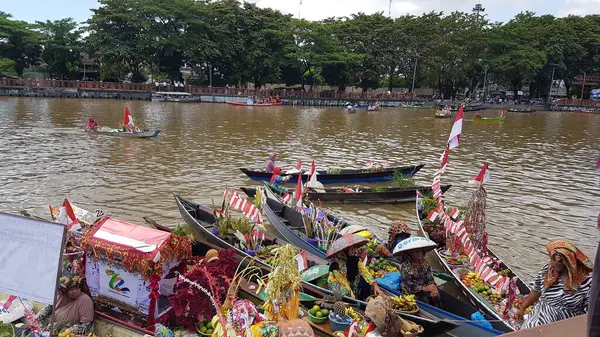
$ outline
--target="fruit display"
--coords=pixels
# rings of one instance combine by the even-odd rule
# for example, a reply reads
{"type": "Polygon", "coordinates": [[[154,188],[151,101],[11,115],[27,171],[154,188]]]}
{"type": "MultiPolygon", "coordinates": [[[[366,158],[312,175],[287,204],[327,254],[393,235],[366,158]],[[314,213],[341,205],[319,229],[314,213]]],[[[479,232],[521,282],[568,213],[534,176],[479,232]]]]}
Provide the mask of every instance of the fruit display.
{"type": "Polygon", "coordinates": [[[505,276],[508,277],[511,273],[512,272],[508,269],[504,269],[497,272],[497,274],[501,276],[505,276]]]}
{"type": "Polygon", "coordinates": [[[357,312],[351,307],[347,307],[345,310],[345,315],[349,317],[353,320],[358,320],[359,318],[359,316],[357,312]]]}
{"type": "Polygon", "coordinates": [[[321,308],[317,305],[314,306],[308,311],[311,316],[318,318],[327,318],[327,317],[329,314],[329,310],[324,308],[321,308]]]}
{"type": "Polygon", "coordinates": [[[461,255],[457,257],[448,256],[444,256],[445,260],[450,264],[455,265],[460,265],[465,264],[469,262],[469,257],[466,255],[461,255]]]}
{"type": "Polygon", "coordinates": [[[424,331],[423,327],[411,321],[405,320],[403,320],[403,324],[401,329],[402,333],[406,335],[409,334],[415,334],[420,333],[424,331]]]}
{"type": "Polygon", "coordinates": [[[418,308],[414,295],[407,295],[403,296],[394,296],[390,298],[392,302],[392,307],[396,310],[397,310],[405,312],[413,312],[417,310],[418,308]]]}
{"type": "Polygon", "coordinates": [[[374,278],[380,278],[384,276],[389,272],[391,272],[398,271],[396,267],[392,266],[386,259],[382,258],[377,258],[379,259],[372,259],[371,263],[366,264],[369,271],[374,278]]]}
{"type": "MultiPolygon", "coordinates": [[[[515,301],[514,306],[514,307],[518,309],[521,305],[525,298],[526,297],[523,297],[515,301]]],[[[531,312],[533,305],[532,305],[527,308],[526,308],[524,312],[525,314],[529,314],[531,312]]]]}
{"type": "Polygon", "coordinates": [[[475,285],[477,286],[473,286],[472,289],[484,296],[492,295],[492,291],[490,287],[489,286],[481,285],[475,285]]]}
{"type": "Polygon", "coordinates": [[[74,337],[76,336],[72,333],[71,329],[67,329],[58,334],[58,337],[74,337]]]}
{"type": "Polygon", "coordinates": [[[212,321],[208,320],[204,320],[201,322],[199,322],[198,327],[198,332],[204,335],[212,335],[214,331],[214,329],[212,321]]]}
{"type": "Polygon", "coordinates": [[[474,272],[469,272],[461,275],[461,279],[464,284],[468,287],[471,288],[478,286],[483,286],[484,282],[478,274],[474,272]]]}

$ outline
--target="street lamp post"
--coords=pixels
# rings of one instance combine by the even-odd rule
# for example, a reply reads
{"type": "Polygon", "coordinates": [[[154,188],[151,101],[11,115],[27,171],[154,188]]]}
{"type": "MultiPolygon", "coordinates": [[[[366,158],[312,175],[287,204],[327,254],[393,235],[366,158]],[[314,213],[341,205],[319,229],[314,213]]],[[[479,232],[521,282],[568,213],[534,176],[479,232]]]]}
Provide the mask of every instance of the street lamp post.
{"type": "Polygon", "coordinates": [[[414,90],[416,74],[417,64],[418,59],[418,55],[416,55],[415,58],[415,63],[413,73],[412,85],[411,92],[413,95],[414,98],[414,90]]]}
{"type": "Polygon", "coordinates": [[[483,87],[482,102],[485,102],[485,98],[487,85],[487,79],[488,65],[485,65],[484,80],[483,87]]]}
{"type": "Polygon", "coordinates": [[[472,8],[473,13],[475,13],[477,17],[477,22],[479,22],[480,13],[483,12],[485,12],[485,7],[484,9],[481,3],[477,3],[473,9],[472,8]]]}
{"type": "Polygon", "coordinates": [[[550,88],[547,101],[550,103],[552,99],[552,91],[554,83],[553,80],[554,82],[555,69],[556,65],[553,65],[553,69],[551,79],[550,88]]]}

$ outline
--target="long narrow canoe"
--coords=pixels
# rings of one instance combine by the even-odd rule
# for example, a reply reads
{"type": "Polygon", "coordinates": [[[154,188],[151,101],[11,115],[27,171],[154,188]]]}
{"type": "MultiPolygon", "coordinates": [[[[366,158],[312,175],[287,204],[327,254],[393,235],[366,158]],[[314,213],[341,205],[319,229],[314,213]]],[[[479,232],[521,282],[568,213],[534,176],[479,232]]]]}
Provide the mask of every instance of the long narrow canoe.
{"type": "Polygon", "coordinates": [[[254,103],[250,104],[246,103],[230,102],[225,102],[228,104],[234,106],[251,106],[261,107],[278,106],[283,104],[283,102],[263,103],[254,103]]]}
{"type": "MultiPolygon", "coordinates": [[[[517,330],[513,326],[502,317],[502,314],[497,312],[492,305],[479,294],[472,289],[466,286],[462,281],[460,277],[450,265],[440,251],[444,248],[433,249],[432,253],[436,259],[441,265],[446,273],[454,276],[454,281],[466,297],[478,308],[487,315],[493,318],[496,322],[504,326],[497,329],[508,332],[517,330]]],[[[416,210],[419,229],[425,237],[429,237],[428,234],[423,227],[422,219],[426,217],[426,214],[422,214],[419,208],[420,200],[417,196],[416,206],[416,210]]],[[[508,277],[515,277],[516,275],[512,269],[496,255],[493,251],[488,248],[488,255],[500,262],[500,268],[505,269],[509,271],[508,277]]],[[[517,285],[521,294],[527,294],[532,290],[517,276],[517,285]]]]}
{"type": "MultiPolygon", "coordinates": [[[[311,189],[307,192],[309,200],[331,203],[352,203],[385,204],[414,202],[417,190],[424,194],[428,194],[432,192],[431,186],[413,186],[399,188],[389,187],[379,188],[361,187],[359,192],[343,192],[341,188],[328,188],[323,192],[319,192],[311,189]]],[[[256,192],[256,187],[240,187],[240,189],[250,197],[254,197],[256,192]]],[[[445,192],[453,185],[443,185],[441,190],[445,192]]],[[[288,193],[292,193],[293,189],[286,189],[288,193]]]]}
{"type": "Polygon", "coordinates": [[[530,108],[523,109],[515,108],[509,108],[511,109],[507,109],[507,111],[512,112],[525,113],[529,113],[534,112],[537,110],[530,108]]]}
{"type": "Polygon", "coordinates": [[[121,129],[112,129],[108,128],[108,129],[103,128],[101,129],[94,129],[88,132],[93,132],[104,135],[120,137],[141,138],[151,138],[156,137],[160,134],[160,130],[145,130],[140,132],[136,132],[124,131],[121,129]]]}
{"type": "MultiPolygon", "coordinates": [[[[326,171],[317,171],[318,175],[318,181],[323,184],[340,183],[369,182],[378,182],[392,180],[395,173],[400,174],[405,177],[410,177],[414,175],[426,165],[424,164],[384,168],[380,170],[364,168],[365,169],[344,169],[334,173],[326,171]]],[[[270,181],[272,174],[260,170],[244,168],[239,169],[252,180],[261,181],[270,181]]],[[[298,178],[298,173],[291,174],[290,182],[296,182],[298,178]]],[[[308,179],[308,172],[303,172],[302,179],[305,183],[308,179]]]]}
{"type": "MultiPolygon", "coordinates": [[[[416,314],[399,313],[399,315],[406,319],[411,320],[424,327],[426,332],[420,336],[447,336],[446,331],[452,335],[458,335],[466,337],[489,336],[493,336],[501,334],[499,331],[485,328],[458,316],[440,309],[430,306],[424,303],[419,302],[418,304],[421,310],[416,314]]],[[[206,240],[222,248],[234,248],[241,256],[248,256],[245,252],[236,248],[226,241],[212,234],[211,229],[216,220],[210,209],[193,202],[185,200],[177,195],[173,195],[181,214],[194,233],[196,237],[206,240]]],[[[317,286],[311,283],[303,281],[303,287],[308,287],[319,290],[324,293],[331,294],[329,290],[317,286]]],[[[362,307],[366,306],[365,302],[354,299],[348,297],[344,297],[344,301],[358,304],[362,307]]],[[[268,266],[264,261],[256,259],[255,263],[268,266]]]]}
{"type": "Polygon", "coordinates": [[[505,119],[505,117],[492,117],[490,118],[482,118],[476,119],[478,118],[473,119],[473,122],[476,123],[494,123],[503,122],[505,119]]]}
{"type": "MultiPolygon", "coordinates": [[[[293,209],[282,203],[270,188],[265,187],[267,201],[263,206],[263,211],[271,224],[275,228],[279,235],[283,236],[283,239],[301,249],[306,250],[310,249],[314,250],[317,247],[311,245],[308,241],[304,229],[302,216],[297,210],[293,209]]],[[[453,320],[464,320],[470,318],[470,315],[477,311],[477,308],[459,299],[452,296],[441,288],[439,290],[441,301],[447,311],[431,307],[430,310],[435,309],[439,310],[445,314],[453,315],[453,320]]],[[[504,328],[503,324],[492,323],[493,329],[488,329],[488,332],[497,333],[513,331],[504,328]]],[[[382,287],[389,295],[400,295],[399,292],[382,287]]],[[[480,326],[472,323],[474,329],[485,329],[480,326]]],[[[324,257],[326,254],[317,248],[317,253],[324,257]]],[[[425,303],[419,302],[419,308],[425,306],[425,303]]],[[[398,263],[393,259],[389,261],[393,264],[398,263]]],[[[349,222],[342,226],[352,225],[349,222]]]]}

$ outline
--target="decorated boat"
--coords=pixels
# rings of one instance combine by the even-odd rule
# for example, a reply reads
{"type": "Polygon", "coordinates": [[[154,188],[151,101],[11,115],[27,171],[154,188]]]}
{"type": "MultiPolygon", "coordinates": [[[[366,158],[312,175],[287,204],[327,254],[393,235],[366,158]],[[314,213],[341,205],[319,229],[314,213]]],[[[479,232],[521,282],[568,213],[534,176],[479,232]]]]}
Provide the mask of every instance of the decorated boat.
{"type": "MultiPolygon", "coordinates": [[[[423,326],[427,332],[422,336],[435,336],[441,334],[450,328],[454,331],[464,331],[464,336],[492,336],[501,334],[501,332],[494,329],[487,328],[465,319],[460,316],[426,304],[418,301],[420,309],[418,313],[409,313],[399,312],[398,314],[403,317],[414,321],[423,326]],[[449,320],[454,323],[454,327],[448,327],[449,320]]],[[[188,224],[196,237],[202,238],[222,248],[235,248],[238,253],[244,256],[248,256],[248,252],[235,247],[229,242],[214,235],[212,229],[216,220],[211,209],[187,200],[175,195],[175,200],[184,219],[188,224]]],[[[469,306],[459,305],[464,303],[450,295],[445,301],[456,308],[454,312],[472,313],[474,308],[469,306]]],[[[313,278],[306,276],[303,282],[303,287],[307,286],[327,294],[331,295],[331,291],[320,287],[317,283],[317,277],[313,278]]],[[[268,265],[268,260],[262,260],[259,253],[256,256],[255,263],[260,263],[264,265],[268,265]]],[[[360,305],[365,305],[365,303],[348,297],[344,297],[344,301],[357,303],[360,305]]],[[[309,270],[318,266],[320,264],[314,264],[309,270]]]]}
{"type": "MultiPolygon", "coordinates": [[[[456,282],[465,296],[477,307],[495,320],[501,322],[508,329],[512,331],[516,330],[518,326],[517,320],[505,318],[514,309],[501,306],[503,301],[508,301],[500,288],[496,291],[494,287],[483,281],[479,274],[475,273],[468,254],[463,251],[458,254],[449,254],[447,250],[444,225],[427,220],[427,212],[438,208],[433,204],[434,200],[429,198],[425,199],[417,198],[416,205],[418,227],[425,236],[437,242],[440,247],[432,251],[433,255],[443,267],[445,272],[454,276],[456,282]],[[430,205],[424,207],[424,203],[430,205]]],[[[529,288],[514,272],[510,267],[491,250],[488,247],[481,268],[491,275],[490,267],[496,274],[516,282],[516,296],[522,297],[530,292],[529,288]]],[[[512,306],[519,303],[515,301],[512,306]]],[[[452,214],[459,211],[451,211],[452,214]]]]}
{"type": "Polygon", "coordinates": [[[123,127],[118,129],[105,126],[101,128],[95,127],[90,129],[86,129],[87,132],[91,132],[104,135],[120,137],[141,138],[152,138],[158,136],[161,130],[142,130],[135,126],[133,117],[130,115],[128,107],[125,108],[123,127]]]}
{"type": "Polygon", "coordinates": [[[432,105],[418,104],[403,104],[399,106],[399,108],[408,109],[433,109],[436,107],[432,105]]]}
{"type": "MultiPolygon", "coordinates": [[[[413,176],[426,165],[424,164],[413,165],[393,167],[379,167],[356,169],[333,169],[317,171],[318,177],[318,181],[323,184],[340,183],[369,182],[379,182],[392,180],[395,174],[407,177],[413,176]]],[[[260,181],[269,181],[273,173],[268,173],[261,170],[245,168],[239,168],[243,173],[247,175],[250,179],[260,181]]],[[[286,172],[282,174],[291,176],[290,181],[296,181],[298,178],[298,170],[294,171],[286,172]]],[[[302,179],[305,183],[308,178],[308,172],[302,172],[302,179]]]]}
{"type": "Polygon", "coordinates": [[[152,95],[152,101],[163,102],[191,103],[200,102],[200,97],[195,97],[191,94],[186,92],[157,92],[152,95]]]}
{"type": "Polygon", "coordinates": [[[375,103],[371,105],[370,105],[365,109],[368,111],[378,111],[380,110],[380,106],[379,103],[375,103]]]}
{"type": "Polygon", "coordinates": [[[435,117],[438,118],[448,118],[452,116],[452,113],[449,107],[444,107],[444,108],[435,112],[435,117]]]}
{"type": "MultiPolygon", "coordinates": [[[[478,111],[487,109],[485,105],[483,104],[474,104],[472,105],[465,105],[463,109],[464,112],[474,111],[478,111]]],[[[461,105],[452,105],[450,106],[449,107],[450,111],[455,112],[457,112],[460,108],[461,105]]]]}
{"type": "MultiPolygon", "coordinates": [[[[414,202],[417,190],[426,195],[431,193],[431,186],[394,187],[371,187],[353,186],[349,187],[327,188],[323,190],[319,190],[312,188],[308,188],[307,195],[310,200],[319,201],[330,203],[365,203],[372,204],[395,203],[401,203],[414,202]]],[[[254,197],[256,191],[256,187],[240,187],[240,189],[250,197],[254,197]]],[[[453,185],[444,185],[441,189],[445,192],[453,185]]],[[[292,193],[293,189],[284,189],[285,192],[292,193]]]]}

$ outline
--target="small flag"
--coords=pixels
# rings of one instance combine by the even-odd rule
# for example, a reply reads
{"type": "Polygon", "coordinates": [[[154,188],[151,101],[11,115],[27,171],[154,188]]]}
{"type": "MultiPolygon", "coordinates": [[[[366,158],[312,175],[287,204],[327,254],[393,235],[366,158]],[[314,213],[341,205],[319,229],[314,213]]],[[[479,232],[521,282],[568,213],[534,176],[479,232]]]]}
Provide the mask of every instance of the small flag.
{"type": "Polygon", "coordinates": [[[440,170],[441,173],[445,173],[447,165],[449,152],[449,148],[447,147],[444,152],[440,158],[441,163],[440,170]]]}
{"type": "Polygon", "coordinates": [[[482,184],[487,182],[489,179],[489,174],[490,176],[488,164],[489,163],[485,162],[481,170],[477,176],[469,179],[468,182],[472,184],[476,184],[478,183],[482,184]]]}
{"type": "Polygon", "coordinates": [[[457,219],[460,214],[460,210],[459,212],[458,208],[453,208],[450,212],[449,214],[452,219],[455,220],[457,219]]]}
{"type": "Polygon", "coordinates": [[[296,169],[300,171],[302,170],[302,161],[298,161],[297,166],[296,164],[296,169]]]}
{"type": "Polygon", "coordinates": [[[368,264],[368,255],[367,251],[363,250],[362,253],[361,257],[361,261],[362,261],[364,266],[367,266],[368,264]]]}
{"type": "Polygon", "coordinates": [[[504,110],[502,109],[500,109],[500,117],[503,117],[504,115],[504,110]]]}
{"type": "Polygon", "coordinates": [[[301,272],[308,268],[308,264],[305,251],[300,251],[300,253],[295,256],[294,259],[297,263],[299,271],[301,272]]]}
{"type": "Polygon", "coordinates": [[[450,134],[448,142],[448,149],[452,149],[458,147],[460,144],[460,136],[462,132],[463,113],[464,105],[461,105],[458,112],[457,116],[450,134]]]}
{"type": "Polygon", "coordinates": [[[298,181],[296,189],[294,193],[295,203],[296,201],[296,207],[302,207],[303,203],[302,202],[303,186],[302,181],[302,176],[300,173],[298,176],[298,181]]]}
{"type": "Polygon", "coordinates": [[[130,114],[128,108],[128,107],[125,108],[124,121],[124,125],[134,126],[134,123],[133,118],[130,114]]]}
{"type": "Polygon", "coordinates": [[[59,211],[59,214],[57,218],[57,222],[63,224],[67,226],[67,230],[76,230],[81,229],[81,226],[75,215],[72,207],[68,200],[64,199],[62,206],[59,211]]]}
{"type": "Polygon", "coordinates": [[[437,218],[439,214],[437,211],[438,210],[431,210],[427,217],[430,221],[434,222],[437,218]]]}

